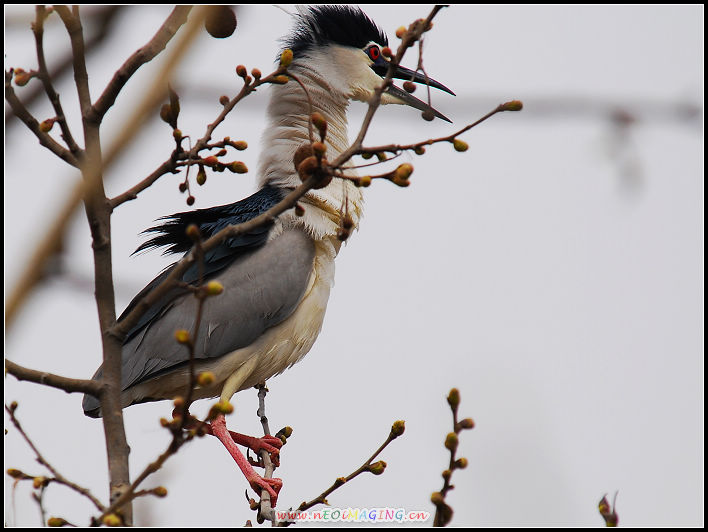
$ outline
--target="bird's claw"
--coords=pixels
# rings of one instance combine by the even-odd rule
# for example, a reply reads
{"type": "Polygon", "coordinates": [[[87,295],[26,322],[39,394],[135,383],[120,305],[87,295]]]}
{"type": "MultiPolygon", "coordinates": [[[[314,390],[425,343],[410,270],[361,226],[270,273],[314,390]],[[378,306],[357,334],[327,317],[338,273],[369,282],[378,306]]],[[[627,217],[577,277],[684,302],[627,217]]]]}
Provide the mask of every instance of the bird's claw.
{"type": "Polygon", "coordinates": [[[252,489],[259,495],[261,494],[262,490],[266,490],[269,493],[271,501],[271,507],[275,508],[279,492],[283,485],[282,480],[277,478],[264,478],[259,475],[257,475],[249,479],[249,483],[252,489]]]}
{"type": "MultiPolygon", "coordinates": [[[[273,465],[277,468],[280,464],[279,457],[279,451],[283,444],[281,439],[270,435],[268,435],[258,438],[244,435],[229,431],[234,441],[239,444],[244,446],[253,451],[258,455],[263,450],[269,453],[273,465]]],[[[252,461],[252,465],[264,466],[260,462],[256,463],[252,461]]]]}

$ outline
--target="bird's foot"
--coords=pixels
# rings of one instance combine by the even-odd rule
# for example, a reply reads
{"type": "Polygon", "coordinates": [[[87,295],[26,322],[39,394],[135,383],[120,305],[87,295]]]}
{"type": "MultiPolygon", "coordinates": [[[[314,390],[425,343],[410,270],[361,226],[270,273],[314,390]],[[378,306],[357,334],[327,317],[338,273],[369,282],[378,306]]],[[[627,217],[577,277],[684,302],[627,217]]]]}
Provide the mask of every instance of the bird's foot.
{"type": "Polygon", "coordinates": [[[257,474],[249,479],[248,480],[251,487],[257,494],[261,494],[262,490],[266,490],[269,494],[272,508],[276,507],[278,495],[283,485],[282,480],[277,478],[264,478],[257,474]]]}

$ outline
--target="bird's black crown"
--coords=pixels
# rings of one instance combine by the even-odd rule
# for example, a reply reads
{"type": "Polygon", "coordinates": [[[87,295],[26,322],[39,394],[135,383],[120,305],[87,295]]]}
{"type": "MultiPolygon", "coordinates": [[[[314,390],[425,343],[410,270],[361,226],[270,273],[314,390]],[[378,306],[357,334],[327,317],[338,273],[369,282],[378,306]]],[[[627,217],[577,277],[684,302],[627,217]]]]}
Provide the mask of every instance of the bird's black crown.
{"type": "Polygon", "coordinates": [[[296,25],[291,35],[284,39],[284,48],[290,48],[296,57],[304,54],[310,49],[330,44],[335,44],[357,48],[364,48],[369,42],[374,42],[382,46],[388,46],[388,40],[386,35],[359,7],[343,5],[325,5],[310,8],[296,16],[296,25]]]}

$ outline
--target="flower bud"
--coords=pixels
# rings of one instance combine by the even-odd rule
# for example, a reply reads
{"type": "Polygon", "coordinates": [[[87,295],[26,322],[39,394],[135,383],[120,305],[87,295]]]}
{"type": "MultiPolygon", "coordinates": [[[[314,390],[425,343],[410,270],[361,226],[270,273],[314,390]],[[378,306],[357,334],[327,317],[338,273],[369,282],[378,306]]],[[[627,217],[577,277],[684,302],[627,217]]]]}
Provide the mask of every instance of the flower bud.
{"type": "Polygon", "coordinates": [[[206,173],[203,167],[200,164],[196,179],[197,182],[200,186],[205,184],[207,178],[206,173]]]}
{"type": "Polygon", "coordinates": [[[234,32],[237,26],[237,20],[234,12],[230,6],[226,5],[218,5],[216,6],[211,6],[207,12],[205,19],[205,28],[210,35],[215,38],[225,38],[231,36],[234,32]]]}
{"type": "Polygon", "coordinates": [[[299,217],[300,217],[304,216],[305,212],[305,210],[303,206],[298,203],[295,206],[295,215],[299,217]]]}
{"type": "Polygon", "coordinates": [[[238,76],[243,78],[245,79],[248,74],[247,71],[246,67],[243,65],[238,65],[236,68],[236,72],[238,76]]]}
{"type": "Polygon", "coordinates": [[[358,180],[355,181],[355,185],[361,187],[367,187],[371,185],[372,180],[371,176],[368,175],[360,177],[358,180]]]}
{"type": "Polygon", "coordinates": [[[418,146],[414,148],[414,152],[418,155],[423,155],[425,152],[426,151],[424,147],[422,146],[418,146]]]}
{"type": "Polygon", "coordinates": [[[288,76],[284,75],[278,75],[273,78],[273,83],[278,84],[287,84],[290,78],[288,76]]]}
{"type": "Polygon", "coordinates": [[[159,497],[163,497],[167,496],[168,492],[166,488],[162,486],[158,486],[152,490],[154,494],[155,495],[159,497]]]}
{"type": "Polygon", "coordinates": [[[122,526],[122,521],[120,517],[114,513],[106,515],[103,519],[103,524],[107,526],[112,527],[122,526]]]}
{"type": "Polygon", "coordinates": [[[398,420],[393,423],[391,430],[391,436],[392,438],[396,438],[400,436],[404,433],[405,429],[405,421],[403,420],[398,420]]]}
{"type": "Polygon", "coordinates": [[[286,49],[281,53],[280,62],[280,66],[283,67],[287,68],[292,62],[293,58],[293,51],[290,49],[286,49]]]}
{"type": "Polygon", "coordinates": [[[502,110],[505,111],[521,111],[523,108],[523,104],[521,101],[517,100],[514,100],[507,102],[502,105],[502,110]]]}
{"type": "Polygon", "coordinates": [[[257,80],[259,80],[262,76],[262,72],[257,68],[253,68],[251,72],[251,75],[257,80]]]}
{"type": "Polygon", "coordinates": [[[409,81],[405,81],[403,84],[403,88],[406,92],[411,93],[411,94],[415,92],[416,88],[416,86],[413,82],[409,81]]]}
{"type": "Polygon", "coordinates": [[[244,162],[238,161],[234,161],[228,165],[228,167],[232,172],[240,174],[248,173],[248,169],[244,162]]]}
{"type": "Polygon", "coordinates": [[[187,185],[185,182],[181,182],[178,187],[180,192],[184,193],[187,189],[187,185]]]}
{"type": "Polygon", "coordinates": [[[321,142],[315,142],[313,143],[312,144],[312,149],[315,155],[323,156],[326,152],[327,148],[325,144],[321,142]]]}
{"type": "Polygon", "coordinates": [[[58,517],[50,517],[47,521],[47,526],[52,527],[60,527],[64,526],[68,523],[65,519],[58,517]]]}
{"type": "Polygon", "coordinates": [[[468,465],[468,461],[466,458],[462,457],[455,461],[455,467],[459,469],[465,469],[468,465]]]}
{"type": "Polygon", "coordinates": [[[230,101],[230,99],[228,96],[224,95],[221,95],[219,99],[219,103],[224,106],[228,105],[230,101]]]}
{"type": "Polygon", "coordinates": [[[384,461],[380,460],[372,464],[368,467],[368,470],[373,474],[378,476],[379,475],[383,474],[384,471],[387,465],[384,461]]]}
{"type": "Polygon", "coordinates": [[[187,197],[186,201],[187,205],[192,206],[195,202],[195,197],[191,195],[187,197]]]}
{"type": "Polygon", "coordinates": [[[434,113],[430,110],[424,110],[421,115],[424,120],[428,121],[432,121],[435,117],[434,113]]]}
{"type": "Polygon", "coordinates": [[[327,129],[327,120],[322,114],[318,112],[314,112],[311,116],[312,123],[318,130],[322,139],[325,137],[327,129]]]}
{"type": "Polygon", "coordinates": [[[246,150],[248,146],[247,142],[243,140],[238,140],[240,141],[236,141],[231,144],[235,149],[241,151],[246,150]]]}
{"type": "Polygon", "coordinates": [[[205,387],[210,385],[215,381],[215,377],[213,373],[209,371],[201,372],[197,377],[197,384],[202,387],[205,387]]]}
{"type": "Polygon", "coordinates": [[[47,478],[43,476],[38,476],[33,478],[33,488],[38,489],[42,487],[47,485],[49,482],[47,478]]]}
{"type": "Polygon", "coordinates": [[[44,133],[48,133],[52,129],[56,119],[52,118],[45,120],[40,123],[39,126],[40,131],[44,133]]]}
{"type": "Polygon", "coordinates": [[[395,171],[395,179],[406,181],[408,180],[410,176],[413,172],[413,166],[408,163],[404,163],[399,165],[395,171]]]}
{"type": "Polygon", "coordinates": [[[470,429],[474,428],[475,424],[472,418],[465,418],[458,423],[460,429],[470,429]]]}
{"type": "Polygon", "coordinates": [[[381,53],[384,57],[389,58],[393,57],[393,54],[391,48],[387,46],[386,46],[381,49],[381,53]]]}
{"type": "Polygon", "coordinates": [[[447,436],[445,440],[445,446],[448,450],[453,451],[457,448],[459,442],[457,434],[456,435],[453,431],[447,435],[447,436]]]}
{"type": "Polygon", "coordinates": [[[206,291],[207,295],[211,296],[215,296],[221,294],[224,290],[223,284],[216,280],[212,280],[207,283],[206,287],[206,291]]]}
{"type": "Polygon", "coordinates": [[[398,39],[402,39],[407,31],[406,27],[402,26],[401,26],[397,28],[395,34],[398,39]]]}
{"type": "Polygon", "coordinates": [[[27,72],[20,68],[14,70],[14,81],[17,86],[25,86],[30,80],[33,76],[33,72],[27,72]]]}
{"type": "Polygon", "coordinates": [[[456,388],[452,388],[449,393],[447,400],[447,401],[451,407],[452,408],[456,410],[459,405],[460,401],[460,394],[458,389],[456,388]]]}
{"type": "Polygon", "coordinates": [[[190,341],[190,335],[188,331],[184,329],[180,329],[175,332],[175,337],[178,343],[185,345],[189,343],[190,341]]]}
{"type": "Polygon", "coordinates": [[[443,495],[439,492],[434,492],[431,496],[431,502],[437,506],[444,504],[444,499],[443,495]]]}
{"type": "Polygon", "coordinates": [[[467,151],[468,147],[469,148],[468,144],[464,141],[457,138],[453,140],[453,146],[456,151],[461,152],[467,151]]]}
{"type": "Polygon", "coordinates": [[[17,469],[11,468],[7,470],[7,474],[11,477],[17,479],[23,478],[26,475],[21,471],[17,469]]]}

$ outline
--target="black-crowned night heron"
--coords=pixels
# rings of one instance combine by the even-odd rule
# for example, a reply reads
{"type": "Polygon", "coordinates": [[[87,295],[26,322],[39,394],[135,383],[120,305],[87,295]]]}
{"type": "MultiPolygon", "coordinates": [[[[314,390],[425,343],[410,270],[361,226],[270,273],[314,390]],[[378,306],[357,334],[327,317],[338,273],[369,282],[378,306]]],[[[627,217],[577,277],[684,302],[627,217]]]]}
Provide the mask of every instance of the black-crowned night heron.
{"type": "MultiPolygon", "coordinates": [[[[211,372],[215,378],[211,384],[195,388],[193,399],[218,397],[228,402],[234,393],[258,385],[299,361],[310,350],[321,328],[334,275],[334,260],[342,244],[337,236],[344,203],[356,229],[362,213],[362,193],[351,181],[336,178],[328,186],[310,192],[301,199],[305,215],[297,216],[290,210],[270,225],[224,242],[204,255],[203,279],[220,281],[224,293],[205,302],[195,348],[196,372],[211,372]]],[[[359,8],[326,6],[298,11],[294,30],[284,43],[295,55],[289,69],[307,87],[314,109],[324,115],[328,124],[326,143],[330,158],[341,153],[348,147],[346,111],[350,100],[368,101],[389,67],[380,50],[389,43],[386,36],[359,8]]],[[[195,223],[206,238],[228,225],[248,221],[274,205],[301,182],[292,162],[297,149],[309,141],[308,123],[311,110],[305,93],[296,82],[273,86],[258,178],[259,192],[233,204],[170,215],[163,224],[148,230],[157,234],[138,249],[165,247],[172,253],[186,253],[193,245],[184,230],[195,223]]],[[[192,330],[197,312],[197,300],[185,287],[175,288],[154,305],[127,335],[122,352],[122,406],[183,396],[190,381],[189,351],[175,341],[175,332],[181,329],[192,330]]],[[[225,444],[254,489],[268,489],[274,505],[282,482],[277,479],[264,479],[257,474],[235,445],[234,440],[257,449],[275,450],[278,440],[241,437],[227,430],[223,414],[211,423],[211,431],[225,444]]],[[[382,103],[406,104],[448,120],[430,106],[393,85],[382,96],[382,103]]],[[[419,81],[451,93],[446,87],[414,71],[398,67],[395,78],[419,81]]],[[[87,395],[82,403],[86,416],[101,416],[99,400],[87,395]]],[[[124,314],[168,275],[170,268],[155,279],[129,305],[124,314]]],[[[181,277],[185,284],[196,284],[200,278],[196,264],[181,277]]],[[[100,367],[93,378],[98,380],[103,373],[100,367]]]]}

